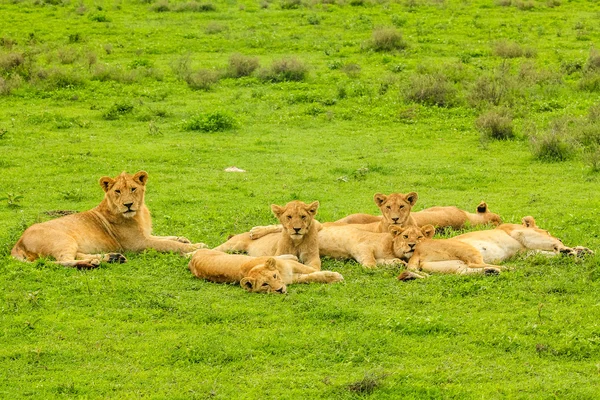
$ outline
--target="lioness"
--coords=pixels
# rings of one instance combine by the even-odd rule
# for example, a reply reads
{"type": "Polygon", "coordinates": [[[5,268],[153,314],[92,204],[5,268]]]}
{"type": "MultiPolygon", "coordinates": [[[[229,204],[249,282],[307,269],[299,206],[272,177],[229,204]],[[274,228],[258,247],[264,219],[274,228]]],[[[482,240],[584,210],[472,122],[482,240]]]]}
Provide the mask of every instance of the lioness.
{"type": "Polygon", "coordinates": [[[296,256],[286,255],[271,257],[253,257],[245,255],[227,254],[216,250],[203,249],[196,251],[189,264],[189,269],[196,277],[210,281],[223,283],[228,282],[232,283],[239,282],[242,287],[250,292],[287,293],[287,284],[296,283],[309,283],[313,282],[328,283],[343,281],[342,275],[336,272],[328,271],[321,271],[298,262],[296,256]]]}
{"type": "Polygon", "coordinates": [[[87,211],[66,216],[30,226],[22,235],[11,251],[13,257],[22,261],[32,261],[40,257],[50,256],[56,259],[56,263],[64,266],[82,268],[96,268],[101,261],[125,263],[126,258],[120,253],[126,251],[140,251],[150,248],[163,252],[172,252],[187,253],[206,246],[202,243],[192,244],[185,238],[173,236],[164,237],[151,235],[151,221],[150,212],[144,203],[145,187],[149,175],[144,171],[140,171],[132,176],[124,172],[115,178],[102,177],[99,182],[105,193],[104,200],[96,207],[87,211]]]}
{"type": "MultiPolygon", "coordinates": [[[[414,223],[418,226],[432,225],[438,228],[446,228],[459,229],[463,228],[468,224],[472,226],[490,224],[497,226],[502,222],[500,216],[489,211],[487,204],[482,202],[476,207],[476,213],[465,211],[453,206],[437,207],[432,207],[419,211],[410,213],[410,217],[414,223]]],[[[352,214],[335,222],[338,223],[361,224],[373,224],[385,220],[385,214],[382,216],[375,216],[367,214],[352,214]]]]}
{"type": "Polygon", "coordinates": [[[413,226],[405,227],[393,225],[389,227],[389,233],[381,233],[371,232],[356,228],[355,224],[325,227],[319,233],[319,247],[321,256],[346,259],[353,258],[365,267],[373,268],[379,265],[390,265],[405,264],[401,259],[410,257],[416,245],[427,237],[433,236],[435,229],[430,225],[422,229],[413,226]]]}
{"type": "Polygon", "coordinates": [[[226,242],[214,249],[222,252],[235,251],[245,251],[251,256],[275,256],[285,254],[291,254],[297,256],[302,263],[317,269],[321,269],[321,261],[319,256],[318,235],[320,224],[313,219],[317,212],[319,205],[318,201],[308,204],[301,201],[291,201],[283,207],[273,204],[271,207],[272,211],[281,224],[277,232],[268,234],[259,239],[253,240],[249,232],[244,233],[233,236],[226,242]]]}
{"type": "MultiPolygon", "coordinates": [[[[499,266],[488,264],[505,260],[523,251],[533,251],[547,253],[553,255],[562,253],[576,256],[593,252],[587,248],[579,246],[572,248],[565,246],[559,239],[552,236],[546,231],[537,226],[533,217],[529,216],[522,219],[522,224],[502,224],[494,229],[471,232],[444,240],[429,241],[418,246],[408,265],[410,270],[419,270],[462,273],[487,272],[498,272],[499,266]],[[468,268],[478,268],[478,270],[472,270],[468,268]]],[[[402,274],[397,278],[403,280],[424,277],[407,272],[402,274]]]]}

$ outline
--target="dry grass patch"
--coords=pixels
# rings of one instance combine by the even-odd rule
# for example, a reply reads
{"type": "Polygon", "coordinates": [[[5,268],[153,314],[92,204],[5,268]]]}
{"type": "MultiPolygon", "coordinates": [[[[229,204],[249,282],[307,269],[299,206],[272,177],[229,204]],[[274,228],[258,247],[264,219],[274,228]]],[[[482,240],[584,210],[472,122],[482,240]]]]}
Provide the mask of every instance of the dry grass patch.
{"type": "Polygon", "coordinates": [[[397,29],[393,28],[379,28],[373,31],[370,46],[373,50],[381,52],[406,49],[407,43],[405,42],[401,33],[397,29]]]}
{"type": "Polygon", "coordinates": [[[227,75],[231,77],[238,78],[251,75],[253,72],[259,68],[260,64],[258,57],[248,56],[238,53],[236,53],[230,56],[227,72],[227,75]]]}
{"type": "Polygon", "coordinates": [[[262,69],[259,74],[262,80],[273,82],[294,81],[303,81],[306,77],[308,73],[308,68],[304,62],[294,57],[288,57],[273,61],[270,69],[262,69]]]}
{"type": "Polygon", "coordinates": [[[479,116],[475,122],[476,127],[480,133],[482,141],[493,140],[506,140],[514,138],[515,136],[513,129],[513,121],[509,111],[505,109],[501,109],[499,110],[491,110],[479,116]]]}
{"type": "Polygon", "coordinates": [[[448,80],[446,76],[438,73],[439,74],[419,74],[411,76],[409,84],[405,94],[406,100],[427,105],[432,105],[446,107],[453,105],[456,100],[456,90],[452,83],[448,80]]]}

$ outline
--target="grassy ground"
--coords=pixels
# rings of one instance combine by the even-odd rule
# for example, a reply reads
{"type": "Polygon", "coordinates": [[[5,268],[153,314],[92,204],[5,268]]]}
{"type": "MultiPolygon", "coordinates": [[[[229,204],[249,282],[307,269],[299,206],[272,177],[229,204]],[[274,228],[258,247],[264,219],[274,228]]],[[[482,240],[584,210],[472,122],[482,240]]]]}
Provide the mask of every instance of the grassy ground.
{"type": "Polygon", "coordinates": [[[0,2],[0,254],[0,398],[356,398],[596,398],[600,388],[599,259],[517,258],[506,263],[516,268],[497,277],[435,276],[423,282],[398,283],[396,268],[367,271],[355,263],[325,260],[323,268],[342,272],[345,284],[292,286],[286,296],[254,296],[233,285],[217,285],[192,278],[182,257],[152,252],[128,255],[129,262],[85,272],[56,267],[44,261],[22,264],[9,258],[10,249],[27,225],[49,219],[48,211],[90,209],[102,199],[99,177],[144,169],[150,176],[147,198],[157,235],[181,235],[216,246],[231,234],[274,221],[268,205],[296,199],[321,202],[319,220],[333,220],[353,212],[376,212],[373,193],[418,191],[417,210],[434,205],[454,205],[471,210],[483,199],[509,223],[529,214],[567,244],[598,248],[598,173],[600,62],[597,53],[599,4],[579,1],[503,1],[304,2],[289,0],[269,2],[0,2]],[[239,77],[240,61],[229,61],[235,52],[260,65],[248,76],[239,77]],[[478,130],[477,119],[492,111],[493,128],[478,130]],[[248,171],[240,175],[222,171],[232,164],[248,171]],[[509,132],[512,140],[493,140],[498,133],[509,132]]]}

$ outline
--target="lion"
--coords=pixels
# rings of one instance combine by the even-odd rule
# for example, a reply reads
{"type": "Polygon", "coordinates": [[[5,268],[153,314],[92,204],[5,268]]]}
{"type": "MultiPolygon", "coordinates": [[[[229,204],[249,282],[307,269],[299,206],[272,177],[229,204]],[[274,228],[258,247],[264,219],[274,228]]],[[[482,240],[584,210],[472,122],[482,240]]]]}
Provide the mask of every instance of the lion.
{"type": "Polygon", "coordinates": [[[503,261],[512,257],[521,252],[532,251],[550,255],[564,254],[576,256],[594,253],[589,249],[579,246],[572,248],[565,246],[560,239],[554,237],[547,231],[538,227],[533,217],[527,216],[522,219],[522,224],[516,224],[504,223],[493,229],[471,232],[448,239],[427,241],[418,245],[408,264],[408,272],[401,274],[398,279],[405,280],[425,277],[411,272],[422,270],[433,272],[440,272],[464,274],[481,272],[486,273],[498,273],[503,267],[491,263],[503,261]]]}
{"type": "Polygon", "coordinates": [[[402,265],[406,263],[401,259],[407,259],[411,256],[415,246],[424,239],[433,236],[435,228],[429,225],[422,229],[412,226],[407,227],[391,225],[387,233],[381,233],[371,232],[356,228],[356,225],[349,224],[338,226],[330,226],[323,229],[319,232],[319,246],[321,256],[328,256],[333,258],[354,259],[367,268],[373,268],[379,265],[402,265]]]}
{"type": "MultiPolygon", "coordinates": [[[[497,214],[490,212],[486,203],[482,201],[476,208],[476,213],[465,211],[453,206],[433,207],[414,212],[410,212],[410,216],[404,224],[413,224],[417,226],[433,225],[437,228],[443,228],[462,229],[468,225],[473,226],[489,224],[496,226],[502,223],[501,217],[497,214]]],[[[377,216],[366,214],[352,214],[334,222],[338,223],[355,224],[367,224],[371,227],[378,222],[386,221],[385,210],[381,208],[383,216],[377,216]]]]}
{"type": "Polygon", "coordinates": [[[246,255],[224,253],[220,251],[207,249],[202,249],[195,252],[189,264],[189,269],[196,277],[214,282],[225,283],[232,283],[239,282],[244,289],[250,292],[261,292],[286,294],[288,284],[295,283],[331,283],[343,281],[343,276],[337,272],[327,271],[321,271],[309,266],[299,263],[297,257],[290,255],[283,255],[272,257],[253,257],[246,255]]]}
{"type": "Polygon", "coordinates": [[[291,254],[297,256],[301,262],[318,270],[321,266],[318,243],[318,232],[322,226],[314,219],[319,206],[318,200],[308,205],[301,201],[291,201],[283,207],[273,204],[271,208],[274,215],[281,223],[277,231],[265,235],[258,239],[253,239],[249,232],[244,233],[233,236],[226,242],[216,247],[215,250],[224,252],[239,251],[246,252],[250,256],[275,256],[285,254],[291,254]]]}
{"type": "Polygon", "coordinates": [[[22,261],[33,261],[40,257],[54,257],[56,263],[67,267],[86,268],[95,268],[102,262],[126,262],[126,258],[121,253],[127,251],[137,252],[152,248],[161,252],[172,252],[187,253],[207,246],[202,243],[191,244],[186,238],[174,236],[151,236],[152,225],[150,213],[144,202],[145,191],[148,175],[145,171],[140,171],[132,176],[124,172],[114,178],[102,177],[99,182],[105,193],[104,199],[98,206],[90,210],[65,216],[45,222],[35,224],[26,229],[11,251],[13,257],[22,261]]]}

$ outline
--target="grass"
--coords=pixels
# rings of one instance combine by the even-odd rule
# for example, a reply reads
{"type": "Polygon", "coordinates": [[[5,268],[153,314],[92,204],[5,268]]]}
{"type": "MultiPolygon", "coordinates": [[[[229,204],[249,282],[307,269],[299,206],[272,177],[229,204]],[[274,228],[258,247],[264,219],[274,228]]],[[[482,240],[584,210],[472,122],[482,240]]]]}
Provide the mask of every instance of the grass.
{"type": "Polygon", "coordinates": [[[28,225],[96,205],[102,198],[99,177],[144,169],[150,173],[147,197],[157,235],[181,235],[216,246],[231,234],[274,221],[268,206],[293,200],[320,201],[319,220],[332,221],[353,212],[377,213],[373,193],[418,191],[417,209],[452,204],[471,211],[482,199],[508,223],[529,215],[567,244],[600,249],[597,229],[598,147],[597,49],[600,39],[595,23],[600,5],[590,2],[389,1],[165,2],[24,2],[0,2],[0,288],[0,397],[7,398],[398,398],[596,398],[600,384],[598,369],[600,257],[578,260],[537,256],[506,261],[514,269],[494,277],[435,276],[425,281],[399,283],[396,268],[367,271],[355,263],[325,259],[322,267],[344,274],[343,285],[292,285],[287,296],[251,296],[235,285],[217,285],[192,278],[182,257],[150,251],[127,255],[129,262],[85,272],[58,267],[44,260],[26,264],[10,259],[9,250],[28,225]],[[511,115],[514,140],[481,142],[476,120],[492,109],[511,115]],[[561,162],[540,161],[531,140],[554,133],[574,147],[561,162]],[[377,28],[392,26],[401,34],[406,47],[378,52],[369,45],[377,28]],[[185,78],[204,69],[219,76],[206,90],[194,90],[185,78]],[[518,44],[523,56],[511,57],[494,54],[498,42],[518,44]],[[222,171],[231,165],[248,171],[236,174],[222,171]]]}

